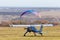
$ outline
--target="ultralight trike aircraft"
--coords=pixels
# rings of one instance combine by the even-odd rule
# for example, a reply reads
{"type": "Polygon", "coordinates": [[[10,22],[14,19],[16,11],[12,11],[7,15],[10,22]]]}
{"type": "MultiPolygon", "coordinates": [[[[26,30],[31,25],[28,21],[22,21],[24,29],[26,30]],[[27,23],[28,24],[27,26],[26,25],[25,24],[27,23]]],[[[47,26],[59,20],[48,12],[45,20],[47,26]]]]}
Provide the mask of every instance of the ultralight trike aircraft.
{"type": "MultiPolygon", "coordinates": [[[[25,37],[28,32],[30,32],[28,33],[33,32],[36,37],[36,33],[41,34],[41,37],[43,35],[42,31],[43,27],[43,23],[41,23],[40,30],[37,30],[34,25],[33,27],[32,25],[27,27],[26,29],[25,27],[26,31],[24,34],[25,37]]],[[[23,15],[28,14],[33,14],[40,18],[41,18],[41,15],[37,12],[36,12],[33,10],[28,10],[24,12],[20,15],[20,19],[23,15]]],[[[55,25],[50,25],[53,26],[55,25]]]]}

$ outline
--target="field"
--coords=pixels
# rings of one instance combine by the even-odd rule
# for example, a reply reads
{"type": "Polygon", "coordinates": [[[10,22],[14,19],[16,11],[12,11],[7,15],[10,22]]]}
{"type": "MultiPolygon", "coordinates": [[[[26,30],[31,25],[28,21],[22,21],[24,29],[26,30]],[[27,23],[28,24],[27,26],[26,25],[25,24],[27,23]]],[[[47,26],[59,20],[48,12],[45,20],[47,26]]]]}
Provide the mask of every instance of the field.
{"type": "MultiPolygon", "coordinates": [[[[33,33],[28,33],[25,38],[23,35],[24,34],[26,30],[25,31],[23,27],[0,27],[0,40],[60,40],[60,26],[56,26],[54,27],[44,27],[43,30],[43,36],[42,36],[38,34],[37,33],[37,37],[36,35],[35,37],[33,33]]],[[[39,27],[36,28],[39,29],[39,27]]]]}

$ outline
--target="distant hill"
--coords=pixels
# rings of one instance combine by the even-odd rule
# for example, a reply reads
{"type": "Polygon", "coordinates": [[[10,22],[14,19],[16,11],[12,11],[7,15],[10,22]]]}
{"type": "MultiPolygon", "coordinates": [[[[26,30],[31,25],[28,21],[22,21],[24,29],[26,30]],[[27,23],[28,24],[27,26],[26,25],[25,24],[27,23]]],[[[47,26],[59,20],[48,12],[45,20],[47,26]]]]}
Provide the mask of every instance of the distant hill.
{"type": "MultiPolygon", "coordinates": [[[[3,15],[18,15],[27,10],[34,10],[38,12],[51,11],[52,10],[57,11],[55,10],[60,10],[60,8],[46,8],[42,7],[38,8],[40,7],[34,7],[36,8],[32,7],[31,8],[29,7],[25,8],[21,7],[0,7],[0,14],[3,15]]],[[[44,13],[43,12],[43,14],[44,14],[44,13]]]]}
{"type": "Polygon", "coordinates": [[[0,12],[0,15],[20,15],[20,12],[0,12]]]}

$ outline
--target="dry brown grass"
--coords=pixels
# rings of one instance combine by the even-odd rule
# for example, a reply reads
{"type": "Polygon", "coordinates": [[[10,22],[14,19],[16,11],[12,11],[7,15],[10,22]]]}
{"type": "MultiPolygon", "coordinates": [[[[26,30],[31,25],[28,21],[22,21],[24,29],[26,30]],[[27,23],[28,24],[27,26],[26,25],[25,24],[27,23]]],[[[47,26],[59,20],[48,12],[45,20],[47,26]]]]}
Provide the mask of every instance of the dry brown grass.
{"type": "MultiPolygon", "coordinates": [[[[13,28],[14,27],[0,27],[0,40],[60,40],[60,27],[58,26],[56,27],[44,27],[43,30],[43,34],[44,32],[43,36],[40,36],[38,33],[37,36],[34,36],[33,33],[28,33],[26,37],[23,36],[24,32],[25,32],[24,28],[19,27],[21,28],[17,27],[13,28]]],[[[38,28],[39,30],[39,27],[38,28]]]]}

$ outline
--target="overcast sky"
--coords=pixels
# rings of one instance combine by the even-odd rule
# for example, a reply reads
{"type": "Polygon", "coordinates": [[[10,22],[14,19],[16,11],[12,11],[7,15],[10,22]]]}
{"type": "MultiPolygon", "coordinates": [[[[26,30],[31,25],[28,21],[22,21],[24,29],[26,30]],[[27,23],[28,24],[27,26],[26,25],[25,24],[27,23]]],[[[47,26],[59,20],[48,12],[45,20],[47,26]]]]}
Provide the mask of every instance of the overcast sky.
{"type": "Polygon", "coordinates": [[[60,0],[0,0],[0,7],[60,7],[60,0]]]}

